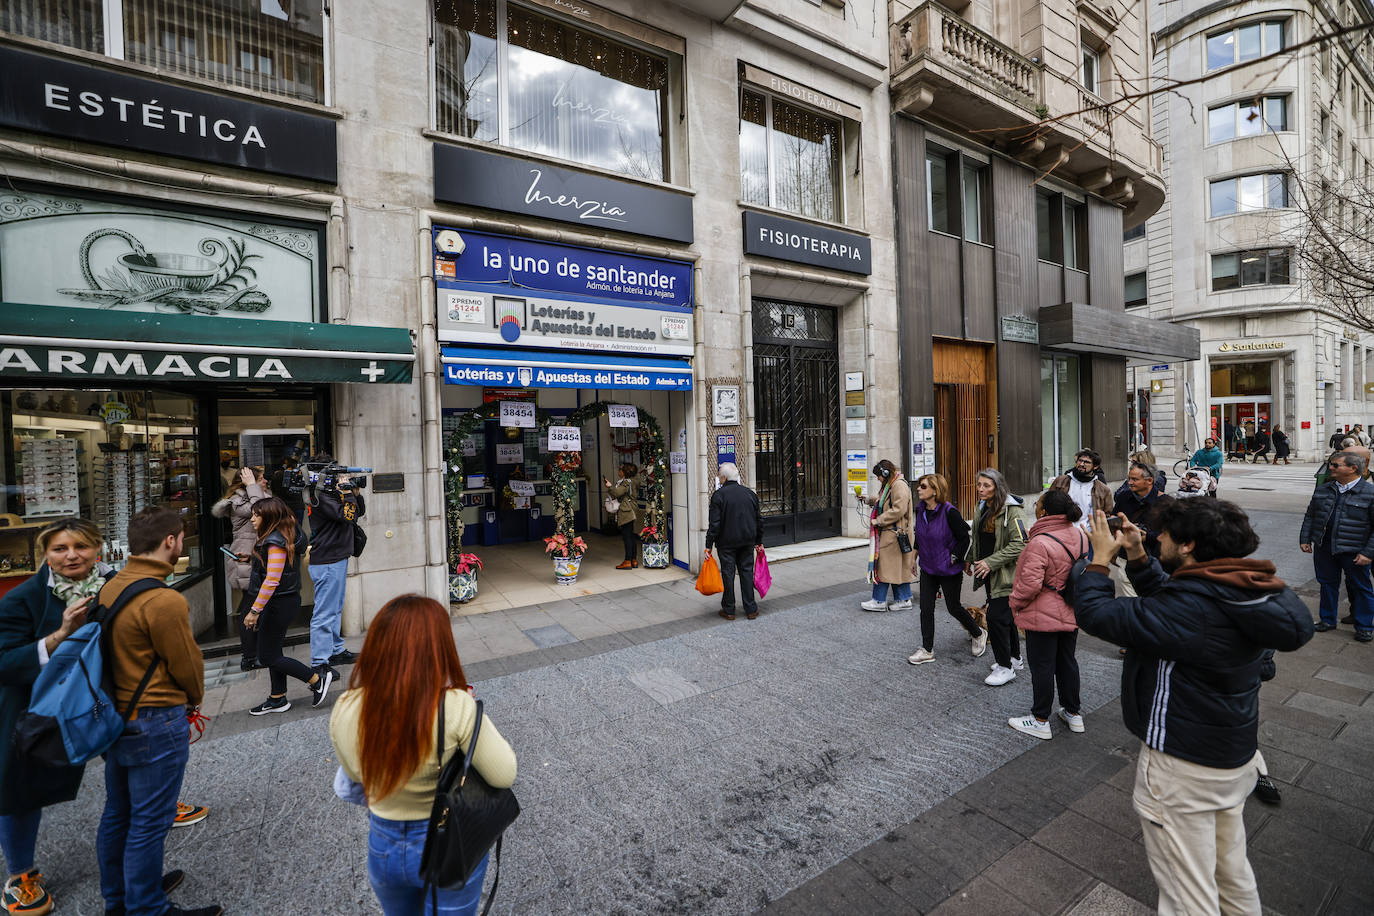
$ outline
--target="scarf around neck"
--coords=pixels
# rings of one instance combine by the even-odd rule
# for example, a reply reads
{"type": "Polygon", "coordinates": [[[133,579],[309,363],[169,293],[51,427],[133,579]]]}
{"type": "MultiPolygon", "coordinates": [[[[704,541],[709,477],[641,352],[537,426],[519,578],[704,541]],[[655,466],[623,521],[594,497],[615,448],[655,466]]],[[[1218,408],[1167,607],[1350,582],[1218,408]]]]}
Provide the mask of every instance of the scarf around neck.
{"type": "Polygon", "coordinates": [[[105,583],[99,564],[95,564],[86,577],[79,579],[70,579],[49,568],[52,576],[52,591],[64,604],[69,606],[79,600],[96,597],[105,583]]]}

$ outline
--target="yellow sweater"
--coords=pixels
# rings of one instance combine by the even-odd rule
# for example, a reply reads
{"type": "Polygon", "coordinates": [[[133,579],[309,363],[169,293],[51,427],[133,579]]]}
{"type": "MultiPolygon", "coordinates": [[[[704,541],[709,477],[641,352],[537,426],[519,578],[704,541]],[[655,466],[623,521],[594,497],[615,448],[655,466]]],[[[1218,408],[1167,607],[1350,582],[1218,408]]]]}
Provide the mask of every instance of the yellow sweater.
{"type": "MultiPolygon", "coordinates": [[[[427,819],[431,812],[440,771],[432,744],[419,767],[401,787],[382,799],[370,800],[368,810],[387,820],[410,821],[427,819]]],[[[362,783],[359,765],[359,722],[362,706],[362,689],[347,690],[335,703],[330,722],[331,738],[341,766],[352,781],[362,783]]],[[[471,766],[492,786],[498,788],[510,787],[515,780],[517,767],[515,753],[485,715],[471,766]]],[[[476,703],[464,690],[451,689],[446,692],[444,706],[445,720],[444,762],[456,752],[466,753],[476,716],[476,703]]]]}

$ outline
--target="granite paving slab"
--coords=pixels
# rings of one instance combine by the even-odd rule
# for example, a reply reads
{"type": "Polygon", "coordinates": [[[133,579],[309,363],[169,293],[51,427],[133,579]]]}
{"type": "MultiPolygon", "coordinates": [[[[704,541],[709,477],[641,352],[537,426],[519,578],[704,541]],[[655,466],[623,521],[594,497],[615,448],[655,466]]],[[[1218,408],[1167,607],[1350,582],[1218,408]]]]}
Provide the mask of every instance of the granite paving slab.
{"type": "MultiPolygon", "coordinates": [[[[490,715],[520,756],[517,791],[525,810],[508,835],[497,914],[736,914],[765,906],[1038,744],[1006,727],[1006,719],[1030,706],[1029,677],[996,689],[982,685],[989,661],[970,657],[966,638],[950,623],[937,627],[936,663],[913,668],[904,661],[918,636],[916,615],[869,615],[858,611],[858,592],[724,624],[509,673],[486,662],[478,688],[490,715]]],[[[269,911],[271,901],[290,900],[331,915],[376,912],[366,875],[366,813],[332,797],[333,757],[326,718],[290,712],[274,726],[194,744],[182,797],[211,806],[208,820],[169,837],[167,863],[192,876],[173,900],[182,905],[218,900],[231,913],[269,911]]],[[[63,913],[99,913],[101,907],[91,838],[103,803],[103,774],[93,765],[76,802],[48,809],[40,841],[40,863],[57,880],[63,913]]],[[[1087,720],[1114,695],[1120,666],[1110,659],[1080,655],[1087,720]]]]}

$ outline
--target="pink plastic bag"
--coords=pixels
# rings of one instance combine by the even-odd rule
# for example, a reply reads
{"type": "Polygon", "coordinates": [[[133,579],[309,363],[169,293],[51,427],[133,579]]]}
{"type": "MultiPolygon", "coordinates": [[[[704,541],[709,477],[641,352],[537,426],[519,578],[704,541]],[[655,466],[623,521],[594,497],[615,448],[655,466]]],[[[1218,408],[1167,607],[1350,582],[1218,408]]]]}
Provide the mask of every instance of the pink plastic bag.
{"type": "Polygon", "coordinates": [[[772,580],[763,546],[757,546],[756,550],[754,574],[754,587],[759,597],[765,597],[771,586],[772,580]]]}

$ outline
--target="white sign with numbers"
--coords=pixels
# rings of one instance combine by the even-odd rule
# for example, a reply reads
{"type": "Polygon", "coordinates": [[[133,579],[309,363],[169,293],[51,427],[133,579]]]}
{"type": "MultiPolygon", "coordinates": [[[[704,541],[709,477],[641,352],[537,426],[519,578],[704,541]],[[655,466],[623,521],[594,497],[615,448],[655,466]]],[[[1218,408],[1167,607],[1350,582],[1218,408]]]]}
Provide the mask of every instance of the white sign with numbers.
{"type": "Polygon", "coordinates": [[[530,481],[510,480],[507,484],[515,496],[533,496],[535,493],[534,483],[530,481]]]}
{"type": "Polygon", "coordinates": [[[548,431],[549,450],[555,452],[568,451],[581,452],[580,429],[576,427],[560,426],[549,426],[548,431]]]}
{"type": "Polygon", "coordinates": [[[523,451],[523,444],[520,443],[512,444],[501,443],[497,445],[497,464],[522,464],[524,460],[523,451]]]}
{"type": "Polygon", "coordinates": [[[536,405],[530,402],[510,401],[500,401],[500,424],[504,427],[535,428],[536,424],[536,405]]]}
{"type": "Polygon", "coordinates": [[[636,428],[639,424],[637,407],[630,405],[608,405],[609,426],[613,428],[636,428]]]}

